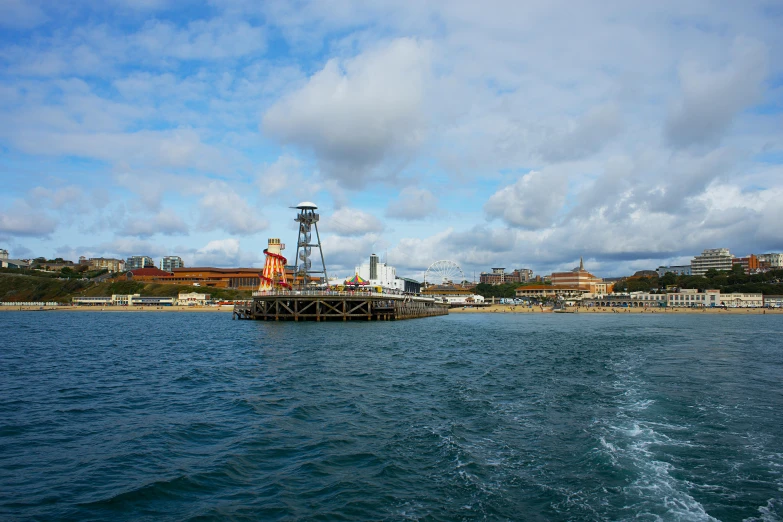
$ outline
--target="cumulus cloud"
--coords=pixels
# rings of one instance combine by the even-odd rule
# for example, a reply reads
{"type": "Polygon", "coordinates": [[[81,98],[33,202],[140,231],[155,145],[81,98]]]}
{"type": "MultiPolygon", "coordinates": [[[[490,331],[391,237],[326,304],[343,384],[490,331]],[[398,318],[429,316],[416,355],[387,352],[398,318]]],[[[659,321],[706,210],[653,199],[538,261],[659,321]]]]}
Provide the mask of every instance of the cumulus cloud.
{"type": "Polygon", "coordinates": [[[373,232],[382,232],[384,227],[381,221],[371,214],[357,209],[343,207],[330,215],[326,220],[326,225],[330,232],[345,236],[354,236],[361,235],[373,232]]]}
{"type": "Polygon", "coordinates": [[[195,252],[194,257],[196,265],[203,266],[228,267],[239,267],[242,254],[239,239],[229,238],[227,239],[213,240],[206,245],[195,252]]]}
{"type": "Polygon", "coordinates": [[[261,215],[261,210],[253,208],[225,182],[213,181],[204,190],[204,194],[199,202],[200,216],[199,224],[202,229],[207,230],[221,229],[231,234],[240,235],[252,234],[266,229],[270,223],[261,215]]]}
{"type": "Polygon", "coordinates": [[[416,220],[423,219],[437,212],[438,200],[429,190],[412,187],[406,187],[400,191],[399,196],[389,204],[385,214],[389,217],[406,220],[416,220]]]}
{"type": "Polygon", "coordinates": [[[57,227],[57,221],[47,214],[43,209],[31,206],[27,202],[23,201],[17,200],[8,208],[0,209],[0,234],[12,236],[46,237],[53,233],[57,227]]]}
{"type": "Polygon", "coordinates": [[[567,161],[581,159],[599,151],[609,140],[618,134],[622,127],[622,121],[618,107],[612,103],[592,109],[580,119],[571,123],[564,129],[551,133],[540,147],[540,152],[544,160],[550,162],[567,161]]]}
{"type": "Polygon", "coordinates": [[[716,142],[725,132],[737,115],[746,108],[759,100],[762,92],[762,84],[768,74],[768,55],[766,47],[757,41],[741,38],[734,41],[729,62],[719,69],[710,69],[700,62],[691,61],[681,64],[679,72],[682,94],[674,104],[667,119],[665,130],[666,141],[673,147],[685,147],[693,145],[716,142]]]}
{"type": "Polygon", "coordinates": [[[489,217],[502,219],[507,224],[525,229],[542,229],[550,226],[563,205],[568,191],[567,179],[557,171],[530,171],[513,184],[502,188],[490,197],[484,206],[485,211],[489,217]]]}
{"type": "Polygon", "coordinates": [[[146,215],[137,215],[127,218],[125,224],[118,234],[127,236],[148,237],[158,234],[165,235],[180,235],[188,233],[188,227],[184,220],[172,210],[165,209],[152,216],[146,215]]]}
{"type": "Polygon", "coordinates": [[[430,68],[430,53],[428,45],[413,39],[401,38],[347,60],[332,59],[301,88],[285,97],[269,109],[263,117],[262,127],[267,133],[285,143],[289,143],[314,152],[326,173],[344,184],[362,184],[370,174],[370,170],[393,154],[407,154],[421,145],[427,131],[423,108],[427,78],[430,68]]]}

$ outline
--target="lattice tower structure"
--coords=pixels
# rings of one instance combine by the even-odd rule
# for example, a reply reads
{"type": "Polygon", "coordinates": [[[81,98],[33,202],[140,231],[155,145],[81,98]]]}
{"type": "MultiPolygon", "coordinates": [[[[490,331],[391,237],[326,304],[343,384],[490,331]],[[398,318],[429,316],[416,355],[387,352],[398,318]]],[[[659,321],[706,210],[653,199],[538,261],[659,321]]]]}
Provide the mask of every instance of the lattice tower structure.
{"type": "Polygon", "coordinates": [[[300,211],[295,219],[299,226],[296,257],[299,263],[294,281],[305,286],[309,283],[312,275],[317,275],[321,282],[328,285],[328,276],[324,258],[317,224],[320,218],[316,211],[318,207],[313,202],[303,202],[294,207],[300,211]],[[311,257],[316,247],[321,260],[321,270],[315,269],[312,265],[311,257]]]}

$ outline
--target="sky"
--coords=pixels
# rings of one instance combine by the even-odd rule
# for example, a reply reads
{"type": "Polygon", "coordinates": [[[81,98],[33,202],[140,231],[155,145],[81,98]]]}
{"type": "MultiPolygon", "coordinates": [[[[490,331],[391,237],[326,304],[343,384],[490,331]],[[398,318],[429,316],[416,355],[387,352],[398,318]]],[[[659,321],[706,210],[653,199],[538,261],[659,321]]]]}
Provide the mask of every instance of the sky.
{"type": "Polygon", "coordinates": [[[471,1],[332,0],[328,1],[180,0],[0,0],[0,244],[13,258],[181,256],[187,266],[262,267],[268,237],[279,237],[293,259],[297,234],[292,207],[303,200],[317,203],[321,216],[319,227],[329,274],[347,277],[374,252],[396,268],[399,275],[421,279],[428,266],[439,260],[455,261],[469,280],[492,267],[531,268],[537,275],[575,267],[583,256],[588,271],[610,278],[665,264],[683,264],[706,248],[729,248],[734,255],[783,251],[783,5],[780,1],[471,1]]]}

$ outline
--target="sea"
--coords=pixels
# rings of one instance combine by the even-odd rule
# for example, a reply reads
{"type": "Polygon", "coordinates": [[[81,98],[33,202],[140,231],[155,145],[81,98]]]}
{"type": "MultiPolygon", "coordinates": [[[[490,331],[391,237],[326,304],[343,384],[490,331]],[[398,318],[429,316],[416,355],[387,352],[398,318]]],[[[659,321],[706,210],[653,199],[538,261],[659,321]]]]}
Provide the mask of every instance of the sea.
{"type": "Polygon", "coordinates": [[[233,321],[229,313],[4,312],[0,318],[0,520],[513,520],[762,521],[783,520],[783,316],[698,314],[463,314],[395,322],[288,323],[233,321]]]}

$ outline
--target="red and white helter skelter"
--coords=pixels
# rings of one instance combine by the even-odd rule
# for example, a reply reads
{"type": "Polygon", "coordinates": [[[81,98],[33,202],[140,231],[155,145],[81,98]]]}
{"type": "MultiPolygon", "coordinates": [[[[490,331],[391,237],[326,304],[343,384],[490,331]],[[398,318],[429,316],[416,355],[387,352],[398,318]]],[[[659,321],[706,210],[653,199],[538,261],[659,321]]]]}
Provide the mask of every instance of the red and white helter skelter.
{"type": "Polygon", "coordinates": [[[264,267],[260,277],[260,282],[259,291],[270,291],[282,287],[290,290],[291,286],[286,280],[285,266],[288,260],[280,253],[286,246],[281,243],[279,238],[270,238],[268,241],[268,247],[263,251],[266,257],[264,267]]]}

